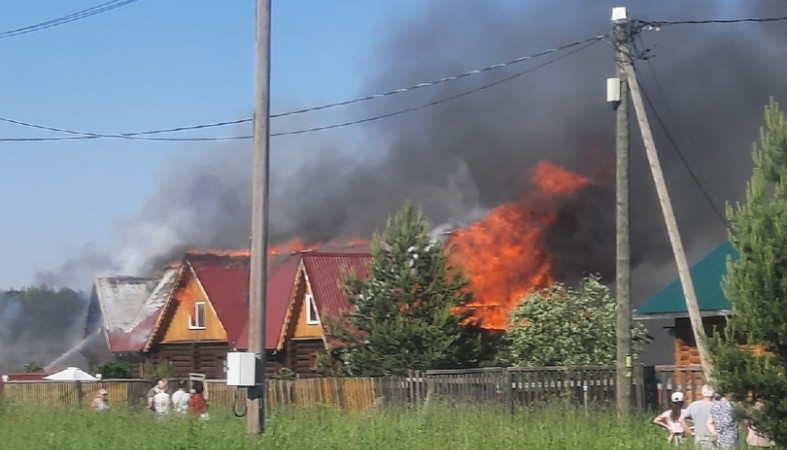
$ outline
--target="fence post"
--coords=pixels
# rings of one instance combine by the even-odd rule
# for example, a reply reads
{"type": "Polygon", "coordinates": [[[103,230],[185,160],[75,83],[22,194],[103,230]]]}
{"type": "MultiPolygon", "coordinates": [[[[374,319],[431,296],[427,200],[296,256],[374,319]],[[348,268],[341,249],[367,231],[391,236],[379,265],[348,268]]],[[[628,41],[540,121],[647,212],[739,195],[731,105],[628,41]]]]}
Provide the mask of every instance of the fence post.
{"type": "Polygon", "coordinates": [[[643,413],[645,409],[644,404],[645,389],[644,368],[642,364],[637,364],[634,368],[634,374],[633,381],[635,384],[635,410],[643,413]]]}
{"type": "Polygon", "coordinates": [[[509,412],[509,414],[513,416],[515,411],[514,404],[514,394],[513,389],[514,378],[513,373],[510,369],[505,369],[504,378],[506,381],[506,400],[509,412]]]}
{"type": "Polygon", "coordinates": [[[433,400],[434,390],[433,376],[426,371],[422,373],[426,379],[426,393],[425,398],[423,404],[423,409],[425,413],[428,410],[433,400]]]}
{"type": "Polygon", "coordinates": [[[587,414],[589,403],[589,395],[587,381],[583,379],[582,384],[583,405],[586,412],[587,414]]]}

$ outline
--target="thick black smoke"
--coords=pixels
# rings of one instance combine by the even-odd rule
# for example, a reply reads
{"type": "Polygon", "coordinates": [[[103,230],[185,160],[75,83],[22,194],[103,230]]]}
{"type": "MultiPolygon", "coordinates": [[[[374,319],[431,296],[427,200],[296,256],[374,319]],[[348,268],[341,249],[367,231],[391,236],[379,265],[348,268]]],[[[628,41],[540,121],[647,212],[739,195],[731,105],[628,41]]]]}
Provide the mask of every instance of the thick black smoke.
{"type": "MultiPolygon", "coordinates": [[[[272,139],[272,234],[274,241],[293,237],[322,242],[345,237],[368,236],[407,196],[422,202],[434,224],[464,224],[501,203],[516,201],[527,188],[527,171],[543,158],[607,183],[594,185],[560,206],[559,218],[547,234],[546,244],[555,260],[557,278],[569,280],[595,270],[610,278],[614,272],[614,113],[605,100],[605,79],[613,74],[613,48],[609,42],[602,42],[514,79],[464,97],[355,128],[350,135],[332,132],[272,139]]],[[[780,49],[787,31],[783,23],[765,24],[671,26],[641,34],[637,48],[651,50],[652,60],[636,62],[642,85],[700,181],[721,210],[725,201],[741,198],[750,169],[750,146],[762,121],[762,108],[770,96],[785,99],[786,63],[780,49]]],[[[610,9],[621,4],[604,0],[511,2],[492,8],[487,1],[435,1],[427,13],[405,22],[393,17],[375,52],[365,63],[369,68],[365,92],[381,92],[473,69],[610,31],[610,9]]],[[[157,267],[187,247],[247,247],[249,216],[249,149],[238,145],[190,164],[178,161],[163,170],[161,187],[138,213],[126,219],[119,229],[123,250],[115,257],[117,270],[137,272],[157,267]]],[[[632,109],[631,234],[635,301],[639,303],[676,274],[665,230],[632,109]]],[[[652,111],[650,116],[685,245],[693,260],[725,238],[725,227],[688,173],[652,111]]],[[[557,54],[457,81],[301,119],[296,123],[273,122],[275,132],[374,116],[443,99],[507,77],[554,58],[557,54]]],[[[631,17],[664,20],[786,14],[787,6],[770,1],[748,0],[745,7],[710,0],[637,3],[630,10],[631,17]]]]}

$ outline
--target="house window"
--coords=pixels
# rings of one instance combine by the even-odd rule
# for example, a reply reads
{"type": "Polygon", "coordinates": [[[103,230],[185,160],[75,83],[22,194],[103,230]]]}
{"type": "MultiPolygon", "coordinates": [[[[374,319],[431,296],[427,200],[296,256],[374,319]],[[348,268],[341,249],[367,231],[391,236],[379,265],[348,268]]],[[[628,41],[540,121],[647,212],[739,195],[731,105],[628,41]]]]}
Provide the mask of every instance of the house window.
{"type": "Polygon", "coordinates": [[[317,310],[315,305],[313,296],[311,294],[307,294],[306,297],[307,313],[306,324],[312,325],[319,324],[319,318],[317,310]]]}
{"type": "Polygon", "coordinates": [[[195,302],[193,314],[189,314],[189,329],[205,329],[205,312],[206,302],[195,302]]]}

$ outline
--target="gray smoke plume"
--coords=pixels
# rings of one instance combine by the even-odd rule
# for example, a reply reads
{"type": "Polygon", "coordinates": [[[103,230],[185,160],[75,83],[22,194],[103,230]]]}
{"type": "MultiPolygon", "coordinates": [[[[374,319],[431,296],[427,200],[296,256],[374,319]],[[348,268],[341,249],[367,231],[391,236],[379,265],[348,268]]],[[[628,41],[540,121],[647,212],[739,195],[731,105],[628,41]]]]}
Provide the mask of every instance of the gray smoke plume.
{"type": "MultiPolygon", "coordinates": [[[[528,187],[527,171],[543,158],[600,181],[557,205],[559,218],[548,231],[545,243],[555,261],[557,279],[572,280],[586,272],[614,273],[614,113],[605,100],[605,79],[613,74],[613,47],[604,41],[550,65],[473,94],[352,129],[352,141],[344,133],[326,132],[272,139],[272,234],[274,242],[296,236],[315,243],[370,234],[407,196],[421,202],[435,225],[464,224],[502,203],[517,201],[528,187]]],[[[636,62],[642,85],[697,176],[721,210],[725,201],[740,199],[750,171],[750,147],[762,122],[762,108],[770,95],[785,99],[785,61],[780,50],[787,28],[780,24],[677,25],[641,34],[638,49],[651,49],[652,60],[636,62]]],[[[365,92],[374,93],[448,76],[610,31],[611,2],[602,0],[514,2],[492,9],[486,1],[434,1],[426,15],[399,22],[394,17],[369,64],[365,92]]],[[[119,229],[122,250],[114,256],[117,266],[129,274],[152,269],[169,259],[178,259],[186,247],[247,247],[249,231],[249,144],[232,144],[204,159],[180,161],[163,169],[160,187],[139,212],[125,219],[119,229]]],[[[631,234],[635,303],[641,302],[677,274],[636,125],[631,126],[631,234]]],[[[650,117],[684,242],[693,261],[726,237],[724,225],[697,187],[652,111],[650,117]]],[[[275,132],[374,116],[443,99],[513,75],[560,55],[555,55],[429,88],[286,122],[273,121],[275,132]]],[[[634,5],[631,17],[665,20],[786,14],[787,4],[750,0],[744,6],[704,0],[691,2],[668,1],[634,5]]]]}

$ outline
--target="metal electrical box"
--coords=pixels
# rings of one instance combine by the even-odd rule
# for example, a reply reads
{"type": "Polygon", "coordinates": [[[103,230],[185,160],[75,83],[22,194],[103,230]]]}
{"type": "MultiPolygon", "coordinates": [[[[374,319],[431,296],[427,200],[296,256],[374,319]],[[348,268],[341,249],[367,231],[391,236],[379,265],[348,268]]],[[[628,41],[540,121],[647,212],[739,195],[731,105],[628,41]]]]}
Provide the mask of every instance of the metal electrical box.
{"type": "Polygon", "coordinates": [[[230,386],[255,386],[255,377],[256,361],[255,354],[250,352],[228,352],[226,362],[227,366],[226,377],[226,383],[230,386]]]}
{"type": "Polygon", "coordinates": [[[621,102],[621,82],[619,78],[607,78],[607,102],[621,102]]]}

